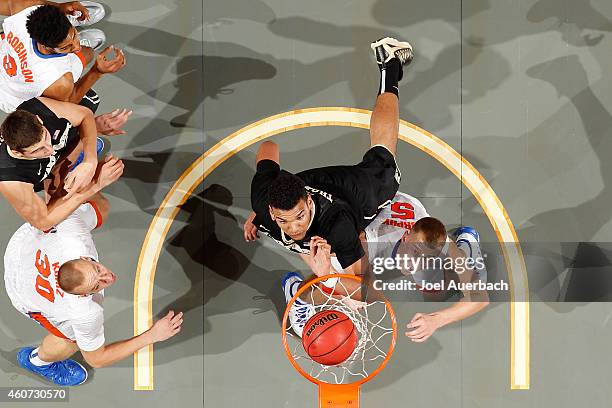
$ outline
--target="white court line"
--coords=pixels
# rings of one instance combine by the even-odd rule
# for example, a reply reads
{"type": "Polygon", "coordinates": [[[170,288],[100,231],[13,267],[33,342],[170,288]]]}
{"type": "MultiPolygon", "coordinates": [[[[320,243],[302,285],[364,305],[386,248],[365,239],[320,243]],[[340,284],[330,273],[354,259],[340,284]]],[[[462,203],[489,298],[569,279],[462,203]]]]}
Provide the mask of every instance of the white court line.
{"type": "MultiPolygon", "coordinates": [[[[158,259],[170,226],[181,205],[204,179],[227,159],[248,146],[271,136],[300,128],[318,126],[347,126],[367,129],[372,111],[340,107],[321,107],[291,111],[266,118],[245,127],[225,138],[203,154],[187,169],[166,196],[149,227],[141,252],[135,281],[134,302],[134,333],[139,334],[152,325],[152,294],[154,277],[158,259]]],[[[401,121],[399,131],[401,140],[409,143],[430,155],[456,175],[471,192],[484,210],[499,240],[506,265],[511,292],[511,348],[510,353],[512,389],[529,389],[529,369],[530,361],[529,338],[529,295],[526,269],[519,241],[511,221],[504,207],[491,187],[475,168],[449,145],[432,134],[405,121],[401,121]]],[[[153,355],[152,346],[135,353],[135,363],[134,390],[153,390],[153,355]]]]}

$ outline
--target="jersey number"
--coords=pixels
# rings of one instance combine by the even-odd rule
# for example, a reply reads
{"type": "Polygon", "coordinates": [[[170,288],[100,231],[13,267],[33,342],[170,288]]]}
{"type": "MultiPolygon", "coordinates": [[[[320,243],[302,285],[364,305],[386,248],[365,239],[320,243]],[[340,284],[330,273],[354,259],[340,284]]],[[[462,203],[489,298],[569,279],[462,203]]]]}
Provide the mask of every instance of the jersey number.
{"type": "Polygon", "coordinates": [[[392,214],[392,218],[400,219],[404,220],[409,219],[414,219],[415,217],[414,207],[410,203],[398,202],[394,202],[391,206],[392,214]]]}
{"type": "Polygon", "coordinates": [[[10,77],[14,77],[17,73],[17,65],[13,57],[9,55],[5,55],[3,59],[3,65],[4,69],[6,72],[10,77]]]}
{"type": "Polygon", "coordinates": [[[39,274],[37,275],[35,287],[37,292],[43,297],[52,303],[54,302],[55,296],[54,292],[48,279],[50,275],[51,271],[51,265],[47,256],[48,255],[44,255],[44,258],[41,258],[42,254],[41,250],[38,250],[36,254],[35,266],[39,274]]]}

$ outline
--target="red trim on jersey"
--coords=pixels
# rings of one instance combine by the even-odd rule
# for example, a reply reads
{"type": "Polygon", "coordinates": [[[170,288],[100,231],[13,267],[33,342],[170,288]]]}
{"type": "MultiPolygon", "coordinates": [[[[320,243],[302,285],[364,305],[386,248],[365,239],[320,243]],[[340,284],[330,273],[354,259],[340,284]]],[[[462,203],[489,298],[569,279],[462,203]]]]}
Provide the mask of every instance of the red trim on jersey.
{"type": "Polygon", "coordinates": [[[96,214],[97,220],[95,228],[99,228],[102,225],[103,221],[101,213],[96,203],[92,201],[87,201],[87,203],[91,205],[94,210],[96,214]]]}
{"type": "Polygon", "coordinates": [[[80,52],[75,53],[79,58],[83,66],[83,68],[85,68],[87,64],[84,54],[83,55],[82,51],[78,51],[80,52]]]}
{"type": "Polygon", "coordinates": [[[0,32],[0,39],[3,40],[5,39],[5,35],[4,32],[0,32]]]}
{"type": "Polygon", "coordinates": [[[37,312],[28,312],[29,317],[35,320],[48,331],[55,336],[69,341],[76,344],[76,341],[72,340],[67,337],[62,333],[45,318],[41,313],[37,312]]]}

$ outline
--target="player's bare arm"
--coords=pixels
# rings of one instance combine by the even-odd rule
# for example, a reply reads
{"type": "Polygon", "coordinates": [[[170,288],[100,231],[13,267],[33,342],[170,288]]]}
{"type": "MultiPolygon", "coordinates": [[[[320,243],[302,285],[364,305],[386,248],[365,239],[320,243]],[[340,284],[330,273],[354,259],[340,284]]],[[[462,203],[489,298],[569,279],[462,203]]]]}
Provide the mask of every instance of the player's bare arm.
{"type": "Polygon", "coordinates": [[[122,50],[111,45],[98,54],[95,62],[89,71],[85,74],[75,83],[72,73],[68,72],[53,83],[43,92],[43,96],[66,102],[79,103],[96,82],[105,74],[114,73],[118,71],[125,66],[126,62],[125,54],[122,50]]]}
{"type": "Polygon", "coordinates": [[[64,188],[68,193],[64,199],[68,199],[74,194],[81,191],[89,185],[95,173],[97,165],[96,141],[97,135],[96,126],[93,114],[90,109],[76,104],[58,101],[49,98],[41,97],[40,100],[52,111],[59,117],[69,120],[74,127],[78,127],[84,154],[84,159],[75,169],[66,176],[64,183],[64,188]]]}
{"type": "MultiPolygon", "coordinates": [[[[416,313],[410,322],[407,326],[406,336],[414,342],[424,342],[438,329],[445,326],[465,319],[483,310],[489,303],[488,293],[484,290],[463,290],[461,299],[450,306],[432,313],[416,313]]],[[[469,267],[457,272],[459,282],[464,283],[474,282],[476,279],[475,271],[469,267]]],[[[453,242],[449,242],[448,256],[454,260],[461,258],[465,258],[466,254],[453,242]]],[[[465,262],[453,262],[454,265],[465,265],[465,262]]]]}
{"type": "Polygon", "coordinates": [[[81,351],[82,355],[89,365],[95,368],[100,368],[108,366],[133,355],[134,353],[142,348],[155,343],[166,340],[180,332],[183,321],[183,312],[175,313],[171,310],[163,318],[159,320],[147,331],[137,336],[107,345],[104,345],[98,349],[93,351],[81,351]]]}
{"type": "Polygon", "coordinates": [[[86,190],[72,195],[69,199],[65,200],[58,195],[53,197],[48,204],[39,196],[35,193],[32,184],[15,181],[0,181],[0,192],[23,219],[36,228],[44,231],[49,229],[65,219],[80,205],[105,187],[118,179],[123,171],[123,163],[118,159],[110,156],[104,162],[99,165],[99,173],[95,180],[86,190]]]}
{"type": "MultiPolygon", "coordinates": [[[[280,155],[278,146],[276,143],[269,141],[265,141],[260,146],[256,154],[256,164],[263,160],[271,160],[280,165],[280,155]]],[[[254,211],[250,213],[245,222],[243,227],[244,231],[244,237],[247,242],[256,240],[259,236],[257,233],[257,227],[252,223],[256,215],[254,211]]]]}

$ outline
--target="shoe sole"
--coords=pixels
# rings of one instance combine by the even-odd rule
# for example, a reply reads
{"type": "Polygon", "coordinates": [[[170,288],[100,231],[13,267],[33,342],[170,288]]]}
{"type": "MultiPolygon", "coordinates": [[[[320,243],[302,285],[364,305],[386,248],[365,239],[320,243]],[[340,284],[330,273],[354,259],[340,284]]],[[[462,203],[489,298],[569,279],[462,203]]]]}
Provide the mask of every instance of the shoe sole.
{"type": "MultiPolygon", "coordinates": [[[[371,47],[376,56],[376,48],[382,46],[385,51],[389,54],[385,62],[394,57],[395,57],[395,51],[389,52],[389,48],[397,49],[401,49],[408,48],[413,53],[413,46],[408,42],[402,42],[390,37],[386,37],[371,43],[371,47]]],[[[379,62],[377,57],[377,63],[381,64],[384,62],[379,62]]]]}
{"type": "Polygon", "coordinates": [[[95,36],[98,37],[102,38],[102,42],[98,45],[97,46],[92,48],[94,51],[98,51],[106,44],[107,38],[105,34],[102,30],[93,28],[88,28],[90,29],[80,30],[79,32],[80,36],[83,33],[91,32],[95,32],[95,36]]]}

